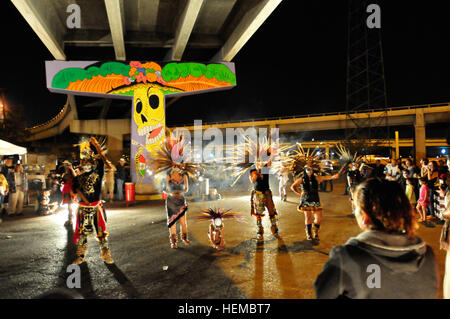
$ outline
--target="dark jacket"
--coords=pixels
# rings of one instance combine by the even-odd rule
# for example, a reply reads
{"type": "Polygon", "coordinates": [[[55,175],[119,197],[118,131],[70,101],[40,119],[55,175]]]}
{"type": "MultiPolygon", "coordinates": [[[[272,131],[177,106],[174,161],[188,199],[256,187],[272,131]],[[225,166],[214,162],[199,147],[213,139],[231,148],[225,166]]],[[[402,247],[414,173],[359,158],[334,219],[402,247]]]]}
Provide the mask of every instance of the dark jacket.
{"type": "Polygon", "coordinates": [[[116,178],[122,180],[127,180],[127,172],[126,167],[119,164],[118,166],[117,164],[116,178]]]}
{"type": "Polygon", "coordinates": [[[438,280],[437,268],[433,251],[429,246],[418,237],[410,239],[403,235],[394,235],[376,231],[368,231],[360,234],[355,238],[350,238],[345,245],[337,246],[331,250],[329,259],[314,284],[317,298],[336,298],[341,297],[365,299],[384,299],[437,298],[438,280]],[[378,272],[380,288],[374,287],[374,279],[378,272]]]}

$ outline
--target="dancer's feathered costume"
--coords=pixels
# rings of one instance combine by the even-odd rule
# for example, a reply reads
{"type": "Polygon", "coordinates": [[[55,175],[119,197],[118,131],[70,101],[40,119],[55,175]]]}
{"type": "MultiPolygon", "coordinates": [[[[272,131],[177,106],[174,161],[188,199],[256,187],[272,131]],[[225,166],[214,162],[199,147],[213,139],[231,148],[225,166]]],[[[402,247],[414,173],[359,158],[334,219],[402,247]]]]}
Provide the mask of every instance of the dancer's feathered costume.
{"type": "Polygon", "coordinates": [[[229,210],[223,210],[219,208],[219,209],[210,208],[208,209],[202,209],[203,213],[195,218],[199,221],[210,221],[215,219],[218,218],[225,220],[233,220],[241,222],[243,222],[245,219],[236,212],[229,210]]]}
{"type": "Polygon", "coordinates": [[[350,196],[350,201],[353,206],[353,194],[355,189],[358,184],[362,182],[362,177],[361,173],[359,169],[364,156],[358,156],[356,151],[353,155],[350,150],[342,144],[340,142],[337,146],[337,151],[339,158],[340,163],[342,167],[341,170],[342,171],[350,165],[351,165],[351,169],[347,173],[347,182],[348,186],[347,190],[350,196]]]}
{"type": "Polygon", "coordinates": [[[340,143],[336,145],[337,151],[341,165],[341,166],[345,166],[351,164],[360,164],[363,158],[363,156],[358,156],[357,152],[356,152],[352,155],[351,151],[341,143],[340,143]]]}
{"type": "Polygon", "coordinates": [[[106,230],[106,224],[107,218],[100,197],[101,195],[102,181],[104,173],[104,166],[110,167],[111,163],[106,157],[106,149],[100,145],[94,137],[91,137],[89,142],[82,143],[80,146],[81,150],[81,156],[82,165],[80,174],[73,179],[73,191],[77,193],[79,197],[79,207],[77,213],[76,227],[73,240],[77,245],[77,258],[73,264],[79,264],[85,261],[85,257],[88,248],[87,237],[93,233],[95,228],[97,241],[100,243],[101,256],[105,263],[112,264],[114,262],[111,256],[107,241],[108,233],[106,230]]]}
{"type": "MultiPolygon", "coordinates": [[[[262,224],[262,218],[267,207],[271,223],[271,231],[274,236],[278,236],[279,229],[277,224],[278,216],[272,197],[272,193],[269,184],[269,173],[281,173],[282,166],[285,165],[282,161],[273,162],[273,158],[279,153],[291,147],[287,143],[281,144],[271,145],[270,141],[266,138],[260,139],[256,141],[248,137],[244,137],[242,143],[238,145],[232,158],[233,164],[226,169],[234,171],[230,174],[235,178],[233,185],[248,171],[250,171],[250,180],[253,184],[254,188],[251,194],[251,215],[255,216],[257,228],[257,237],[259,241],[263,239],[264,228],[262,224]]],[[[229,163],[230,158],[226,159],[229,163]]]]}
{"type": "Polygon", "coordinates": [[[211,245],[215,248],[219,250],[225,248],[224,233],[224,220],[232,220],[240,222],[245,222],[244,218],[236,212],[230,210],[226,210],[209,208],[210,209],[204,209],[202,213],[196,217],[197,221],[210,221],[210,227],[209,225],[208,235],[211,245]]]}
{"type": "MultiPolygon", "coordinates": [[[[186,150],[189,144],[182,135],[175,136],[172,132],[168,131],[168,135],[165,140],[161,149],[154,150],[150,156],[149,165],[154,175],[162,173],[166,173],[166,182],[163,188],[163,194],[168,196],[165,198],[167,217],[167,225],[169,229],[182,217],[185,215],[188,208],[187,203],[183,195],[188,189],[188,185],[185,185],[184,178],[185,175],[192,179],[196,179],[200,176],[202,169],[202,165],[197,163],[193,163],[191,155],[186,150]],[[172,179],[172,174],[176,172],[183,176],[183,179],[180,183],[172,179]]],[[[171,248],[177,248],[177,238],[176,234],[170,234],[171,248]]],[[[187,231],[181,233],[181,238],[185,244],[189,244],[187,231]]]]}
{"type": "Polygon", "coordinates": [[[298,187],[300,187],[301,191],[300,203],[298,207],[298,211],[305,214],[305,230],[307,239],[310,240],[313,238],[317,240],[319,239],[320,218],[322,210],[322,206],[320,202],[319,193],[319,184],[321,180],[326,180],[336,178],[337,174],[332,177],[328,176],[328,172],[324,171],[320,159],[320,153],[315,149],[311,152],[308,148],[306,152],[301,144],[297,143],[297,149],[292,154],[288,156],[288,160],[290,171],[297,177],[292,187],[296,192],[298,187]],[[316,215],[314,224],[310,221],[311,213],[316,215]]]}
{"type": "Polygon", "coordinates": [[[305,166],[312,167],[313,171],[317,173],[322,172],[321,156],[317,149],[310,150],[309,147],[306,151],[300,143],[296,143],[297,149],[291,151],[291,154],[286,156],[285,162],[289,169],[291,173],[298,177],[304,174],[304,170],[305,166]]]}
{"type": "Polygon", "coordinates": [[[320,160],[320,155],[316,148],[311,151],[310,149],[305,150],[300,143],[297,143],[297,149],[289,157],[290,169],[296,178],[302,178],[301,188],[304,195],[301,198],[300,204],[297,211],[301,212],[310,211],[316,209],[322,209],[319,197],[319,186],[316,178],[316,174],[320,174],[323,172],[320,160]],[[308,167],[313,170],[313,174],[310,179],[305,172],[305,167],[308,167]]]}

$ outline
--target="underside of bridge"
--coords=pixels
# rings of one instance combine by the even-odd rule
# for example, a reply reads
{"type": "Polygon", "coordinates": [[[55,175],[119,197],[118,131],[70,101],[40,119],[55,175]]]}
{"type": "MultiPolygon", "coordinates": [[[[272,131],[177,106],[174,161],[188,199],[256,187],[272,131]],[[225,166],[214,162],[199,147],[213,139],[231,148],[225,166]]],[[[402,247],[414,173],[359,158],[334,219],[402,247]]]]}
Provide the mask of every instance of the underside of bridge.
{"type": "MultiPolygon", "coordinates": [[[[211,61],[231,61],[239,51],[277,7],[282,0],[108,0],[101,1],[79,0],[50,1],[37,0],[10,0],[54,57],[60,60],[133,60],[176,61],[184,60],[211,61]],[[80,27],[68,28],[68,22],[73,22],[74,4],[78,6],[81,18],[80,27]]],[[[31,140],[48,139],[68,131],[77,134],[107,135],[110,154],[115,161],[124,151],[130,131],[131,110],[129,101],[117,99],[104,99],[76,96],[68,96],[66,104],[57,106],[61,111],[56,117],[31,129],[31,140]]],[[[439,105],[398,108],[390,109],[388,126],[409,126],[413,129],[415,154],[417,159],[426,156],[426,124],[450,122],[450,108],[448,103],[439,105]]],[[[278,127],[281,133],[344,129],[351,125],[346,114],[323,114],[277,119],[247,120],[237,123],[217,123],[203,126],[204,130],[212,125],[219,128],[236,127],[278,127]]],[[[371,118],[379,124],[377,112],[363,112],[354,116],[364,118],[371,118]]],[[[167,100],[166,107],[171,107],[178,98],[167,100]]]]}
{"type": "MultiPolygon", "coordinates": [[[[132,60],[177,61],[230,62],[264,22],[283,0],[103,0],[95,1],[87,0],[67,0],[55,1],[33,0],[10,0],[56,60],[132,60]],[[77,26],[77,13],[81,19],[77,26]]],[[[57,116],[47,122],[32,128],[30,140],[43,140],[61,134],[69,128],[72,133],[103,135],[108,136],[108,147],[114,160],[119,157],[123,150],[123,135],[129,134],[130,126],[123,121],[116,121],[130,118],[131,112],[129,101],[68,96],[66,105],[54,106],[62,110],[57,116]]],[[[173,98],[166,103],[166,107],[170,107],[178,98],[173,98]]]]}

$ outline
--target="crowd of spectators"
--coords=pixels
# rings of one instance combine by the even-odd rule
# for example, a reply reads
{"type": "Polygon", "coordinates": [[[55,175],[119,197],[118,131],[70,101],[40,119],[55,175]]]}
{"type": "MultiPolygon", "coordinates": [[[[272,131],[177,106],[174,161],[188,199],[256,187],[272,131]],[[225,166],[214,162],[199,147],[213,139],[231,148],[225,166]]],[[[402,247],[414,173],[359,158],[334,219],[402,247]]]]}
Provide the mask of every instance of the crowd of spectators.
{"type": "Polygon", "coordinates": [[[443,297],[450,299],[450,186],[449,160],[430,160],[422,158],[419,167],[415,166],[412,159],[401,160],[393,159],[384,167],[379,160],[371,167],[363,162],[360,166],[353,163],[347,173],[347,181],[351,197],[354,216],[361,232],[358,236],[350,238],[344,245],[334,247],[330,252],[329,259],[314,284],[317,298],[434,298],[438,296],[439,278],[433,249],[417,236],[419,225],[433,222],[444,225],[441,231],[440,247],[447,251],[445,275],[443,285],[443,297]],[[368,169],[363,173],[363,167],[368,169]]]}
{"type": "Polygon", "coordinates": [[[28,181],[27,176],[23,169],[21,163],[13,164],[12,159],[8,159],[0,171],[0,193],[1,215],[7,215],[8,217],[23,216],[23,211],[25,194],[28,192],[28,181]]]}
{"type": "Polygon", "coordinates": [[[363,161],[359,164],[352,163],[347,171],[347,184],[348,188],[346,192],[352,193],[360,183],[370,177],[379,178],[397,182],[401,185],[411,203],[417,208],[418,216],[423,217],[418,221],[424,223],[431,221],[438,223],[443,223],[445,219],[443,215],[444,205],[444,199],[442,195],[439,191],[439,188],[449,171],[448,162],[443,159],[430,161],[426,158],[421,159],[419,167],[416,166],[411,158],[404,160],[392,158],[387,165],[383,165],[380,160],[376,160],[375,165],[370,166],[363,161]],[[424,211],[425,215],[420,214],[424,211]]]}
{"type": "MultiPolygon", "coordinates": [[[[0,169],[0,215],[9,217],[22,216],[23,212],[26,195],[29,191],[29,185],[33,184],[33,181],[29,181],[27,174],[20,163],[14,163],[13,158],[7,158],[4,165],[0,169]]],[[[72,178],[76,176],[77,172],[77,163],[72,163],[65,159],[55,170],[51,170],[45,181],[45,187],[42,182],[37,191],[36,198],[37,202],[36,211],[37,215],[47,215],[52,213],[65,202],[64,197],[64,188],[72,189],[67,185],[71,184],[72,178]]],[[[122,157],[117,165],[118,166],[106,171],[103,182],[103,200],[112,202],[115,198],[120,201],[124,200],[124,183],[129,180],[129,169],[126,165],[126,161],[122,157]]],[[[76,197],[76,193],[71,195],[76,197]]]]}

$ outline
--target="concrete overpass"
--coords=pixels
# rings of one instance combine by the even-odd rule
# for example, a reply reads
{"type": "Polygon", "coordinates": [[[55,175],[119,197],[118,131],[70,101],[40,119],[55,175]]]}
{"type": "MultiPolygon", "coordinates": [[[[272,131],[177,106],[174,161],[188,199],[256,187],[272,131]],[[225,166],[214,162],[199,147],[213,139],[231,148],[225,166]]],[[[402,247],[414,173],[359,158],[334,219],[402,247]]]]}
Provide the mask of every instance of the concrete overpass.
{"type": "MultiPolygon", "coordinates": [[[[344,129],[349,128],[355,128],[354,122],[348,117],[346,112],[335,112],[331,113],[310,114],[295,116],[265,118],[259,119],[252,119],[237,121],[218,122],[204,123],[201,129],[216,128],[222,129],[240,127],[244,128],[247,127],[276,127],[280,129],[280,133],[289,132],[315,131],[344,129]]],[[[436,104],[396,107],[387,108],[388,122],[388,126],[416,125],[420,125],[434,123],[450,122],[450,103],[444,103],[440,104],[436,104]]],[[[370,111],[350,112],[352,119],[375,119],[383,115],[386,109],[375,109],[370,111]]],[[[182,126],[189,130],[193,130],[195,126],[182,126]]],[[[361,124],[369,126],[370,121],[365,121],[361,124]]]]}
{"type": "MultiPolygon", "coordinates": [[[[165,0],[100,0],[96,1],[76,0],[46,1],[40,0],[10,0],[14,5],[54,57],[58,60],[66,60],[70,48],[110,47],[114,49],[115,60],[127,61],[127,52],[135,48],[146,48],[148,53],[155,49],[163,53],[163,61],[180,61],[183,57],[189,59],[195,50],[210,49],[204,56],[202,61],[231,61],[234,57],[283,0],[187,0],[183,1],[165,0]]],[[[147,59],[157,59],[148,55],[147,59]]]]}
{"type": "MultiPolygon", "coordinates": [[[[326,141],[304,141],[300,143],[304,148],[308,149],[319,147],[320,149],[324,149],[325,158],[329,158],[331,149],[336,149],[336,146],[342,141],[336,140],[328,140],[326,141]]],[[[426,147],[450,147],[446,139],[426,139],[425,144],[426,147]]],[[[390,141],[373,139],[367,142],[370,145],[375,145],[381,147],[396,147],[396,140],[388,140],[390,141]]],[[[413,139],[398,139],[398,147],[414,147],[414,143],[415,143],[413,139]]]]}
{"type": "MultiPolygon", "coordinates": [[[[112,49],[113,56],[101,56],[89,58],[126,60],[134,50],[143,48],[154,58],[153,54],[163,61],[179,61],[183,58],[207,61],[231,61],[264,22],[283,0],[188,0],[184,1],[162,0],[135,0],[131,1],[115,0],[92,1],[76,0],[53,1],[31,0],[10,0],[56,60],[85,59],[83,48],[107,47],[112,49]],[[79,27],[70,28],[67,22],[70,15],[69,5],[78,5],[81,21],[79,27]],[[74,48],[78,48],[79,55],[72,53],[74,48]]],[[[122,117],[107,119],[108,110],[114,109],[110,102],[104,101],[96,104],[100,108],[93,121],[91,116],[80,116],[87,107],[80,105],[78,97],[68,96],[66,103],[56,117],[41,125],[30,128],[31,140],[39,140],[60,134],[70,126],[70,132],[77,133],[105,135],[109,137],[108,144],[111,154],[119,154],[122,149],[123,134],[130,134],[129,113],[122,117]]],[[[313,131],[351,128],[355,125],[345,112],[301,116],[270,118],[223,123],[206,123],[202,128],[214,127],[223,129],[237,127],[278,127],[281,133],[286,132],[313,131]]],[[[415,144],[418,158],[425,155],[425,123],[450,122],[450,104],[437,104],[392,108],[388,109],[389,125],[415,125],[415,144]]],[[[385,110],[374,110],[370,112],[358,112],[351,115],[353,119],[375,119],[383,114],[385,110]]]]}
{"type": "MultiPolygon", "coordinates": [[[[55,118],[42,125],[30,129],[32,134],[30,139],[34,140],[45,138],[59,134],[69,126],[71,133],[101,135],[108,136],[109,150],[112,157],[120,156],[122,152],[123,139],[125,135],[130,134],[130,119],[116,119],[108,120],[104,119],[86,120],[76,120],[76,112],[70,108],[69,101],[55,118]]],[[[450,103],[445,104],[437,104],[389,108],[387,112],[389,117],[388,124],[393,126],[410,125],[415,127],[415,139],[400,139],[399,147],[416,147],[416,158],[426,157],[426,146],[448,146],[446,139],[432,139],[426,140],[425,125],[433,123],[450,123],[450,103]]],[[[295,132],[332,130],[343,129],[354,126],[354,122],[348,118],[345,112],[334,112],[336,113],[314,114],[274,118],[257,119],[234,122],[207,123],[202,125],[202,130],[210,128],[217,128],[224,131],[228,128],[280,128],[280,133],[295,132]]],[[[374,110],[370,112],[356,112],[352,114],[352,118],[369,119],[374,119],[385,110],[374,110]]],[[[319,142],[305,142],[305,147],[315,147],[319,142]]],[[[326,141],[328,147],[333,147],[338,141],[326,141]]],[[[380,146],[394,146],[393,140],[387,145],[381,144],[374,140],[380,146]]],[[[186,129],[193,130],[195,126],[182,126],[186,129]]],[[[368,126],[371,121],[364,121],[368,126]]]]}
{"type": "MultiPolygon", "coordinates": [[[[81,60],[121,60],[134,59],[145,50],[145,59],[151,59],[155,61],[173,61],[190,60],[220,62],[230,62],[283,0],[186,0],[182,1],[166,0],[100,0],[96,1],[76,0],[49,1],[43,0],[10,0],[56,60],[76,59],[81,60]],[[91,48],[105,48],[107,53],[92,57],[91,48]]],[[[76,120],[83,120],[83,105],[77,102],[83,99],[68,97],[67,102],[56,117],[41,125],[30,128],[31,140],[37,140],[57,135],[64,131],[73,121],[72,132],[79,132],[79,128],[86,128],[86,133],[103,132],[112,138],[108,139],[108,148],[114,152],[121,150],[122,132],[126,131],[129,123],[120,128],[115,125],[122,120],[114,120],[114,125],[101,124],[104,129],[87,129],[90,125],[78,125],[76,120]],[[107,128],[113,127],[120,130],[115,132],[107,128]]],[[[114,109],[110,102],[100,102],[101,109],[95,117],[100,120],[108,118],[108,114],[114,109]]],[[[126,118],[131,115],[125,112],[126,118]]],[[[87,120],[93,118],[86,115],[87,120]]]]}
{"type": "MultiPolygon", "coordinates": [[[[280,134],[290,132],[320,131],[329,130],[335,130],[351,128],[355,128],[354,120],[365,120],[360,123],[367,127],[375,125],[379,126],[381,122],[376,119],[385,115],[386,109],[374,109],[370,111],[351,112],[351,118],[344,112],[340,112],[316,114],[312,114],[296,116],[244,120],[237,122],[219,122],[203,124],[201,127],[204,131],[209,128],[216,128],[224,130],[228,128],[247,128],[251,127],[258,128],[279,128],[280,134]]],[[[387,108],[388,126],[401,126],[405,125],[414,126],[415,130],[415,136],[414,143],[416,151],[416,159],[426,157],[426,138],[425,125],[435,123],[450,123],[450,103],[444,103],[440,104],[435,104],[387,108]]],[[[195,126],[182,126],[188,130],[193,131],[195,126]]]]}

